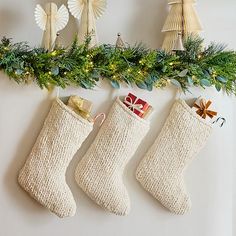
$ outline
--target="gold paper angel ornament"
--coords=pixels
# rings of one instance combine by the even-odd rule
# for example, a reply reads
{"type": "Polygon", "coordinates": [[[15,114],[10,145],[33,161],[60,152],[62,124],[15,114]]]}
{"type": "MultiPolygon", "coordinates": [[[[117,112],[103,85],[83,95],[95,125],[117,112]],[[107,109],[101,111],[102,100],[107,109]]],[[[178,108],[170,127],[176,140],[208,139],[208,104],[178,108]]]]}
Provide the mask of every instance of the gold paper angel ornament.
{"type": "Polygon", "coordinates": [[[88,46],[92,47],[97,45],[98,41],[97,33],[96,28],[96,19],[98,19],[104,12],[107,4],[107,0],[68,0],[68,6],[71,13],[75,18],[79,19],[79,21],[78,40],[79,44],[83,44],[85,40],[88,35],[91,37],[90,45],[88,46]]]}
{"type": "Polygon", "coordinates": [[[37,24],[44,32],[43,38],[42,47],[50,51],[52,51],[54,48],[55,43],[57,36],[58,31],[64,29],[67,24],[69,20],[69,13],[65,5],[63,5],[58,9],[57,5],[54,3],[47,3],[45,7],[45,10],[38,4],[35,9],[35,19],[37,24]]]}

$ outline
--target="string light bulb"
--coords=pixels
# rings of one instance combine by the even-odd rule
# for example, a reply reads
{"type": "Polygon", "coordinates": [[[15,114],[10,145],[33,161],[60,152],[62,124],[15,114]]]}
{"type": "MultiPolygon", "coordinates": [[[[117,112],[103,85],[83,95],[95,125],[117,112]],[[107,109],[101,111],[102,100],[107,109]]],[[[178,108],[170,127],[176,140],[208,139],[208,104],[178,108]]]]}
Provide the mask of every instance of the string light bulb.
{"type": "Polygon", "coordinates": [[[111,64],[110,67],[111,69],[115,69],[115,65],[113,64],[111,64]]]}
{"type": "Polygon", "coordinates": [[[56,56],[57,55],[57,51],[54,50],[51,54],[52,56],[56,56]]]}
{"type": "Polygon", "coordinates": [[[214,78],[217,77],[217,73],[215,72],[214,71],[212,75],[214,78]]]}

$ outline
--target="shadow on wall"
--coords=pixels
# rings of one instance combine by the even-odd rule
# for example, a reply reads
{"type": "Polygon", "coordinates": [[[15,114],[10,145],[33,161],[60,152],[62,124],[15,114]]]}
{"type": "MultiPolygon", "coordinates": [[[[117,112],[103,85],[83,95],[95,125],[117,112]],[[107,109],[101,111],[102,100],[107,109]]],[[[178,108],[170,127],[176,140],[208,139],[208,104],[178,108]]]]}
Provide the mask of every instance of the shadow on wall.
{"type": "Polygon", "coordinates": [[[130,24],[130,35],[132,35],[132,38],[136,38],[138,42],[142,41],[143,42],[148,45],[147,46],[154,48],[160,48],[162,44],[164,36],[161,32],[163,26],[166,19],[166,17],[168,13],[168,8],[167,1],[165,0],[154,1],[152,0],[146,0],[145,2],[142,0],[136,0],[136,12],[133,12],[133,20],[130,24]]]}
{"type": "MultiPolygon", "coordinates": [[[[50,216],[47,211],[39,203],[29,196],[30,195],[21,188],[18,183],[18,175],[20,170],[23,166],[29,155],[31,150],[42,127],[45,117],[46,117],[51,105],[50,97],[46,98],[38,107],[38,111],[35,116],[21,140],[17,149],[16,150],[16,156],[12,160],[5,174],[4,181],[5,188],[8,192],[12,199],[16,202],[16,206],[24,210],[25,214],[24,214],[30,222],[34,224],[35,218],[32,218],[32,214],[36,217],[45,216],[49,217],[43,218],[46,223],[50,216]],[[27,216],[27,213],[31,213],[30,217],[27,216]],[[38,122],[36,128],[36,120],[41,122],[38,122]]],[[[42,218],[38,218],[39,221],[42,218]]]]}
{"type": "Polygon", "coordinates": [[[19,22],[21,17],[19,14],[16,9],[1,8],[0,11],[0,35],[9,35],[14,30],[15,26],[15,22],[19,22]]]}

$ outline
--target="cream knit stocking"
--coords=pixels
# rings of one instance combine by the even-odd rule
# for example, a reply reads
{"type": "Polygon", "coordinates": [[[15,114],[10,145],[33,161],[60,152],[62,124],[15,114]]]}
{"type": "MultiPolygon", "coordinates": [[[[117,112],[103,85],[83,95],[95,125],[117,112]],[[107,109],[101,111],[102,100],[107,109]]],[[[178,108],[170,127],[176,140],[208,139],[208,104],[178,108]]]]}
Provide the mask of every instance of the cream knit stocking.
{"type": "Polygon", "coordinates": [[[64,103],[57,99],[53,104],[47,118],[28,159],[20,172],[18,179],[19,183],[22,187],[25,190],[36,200],[51,211],[60,217],[74,216],[76,209],[76,204],[72,194],[66,182],[65,177],[66,170],[72,158],[92,129],[93,125],[69,109],[64,103]]]}
{"type": "Polygon", "coordinates": [[[207,123],[199,116],[182,100],[176,101],[166,122],[161,132],[153,145],[139,165],[136,174],[137,179],[145,189],[149,192],[167,208],[172,212],[178,214],[183,214],[189,210],[191,206],[190,199],[186,191],[184,181],[184,170],[193,158],[205,144],[211,132],[211,126],[207,123]]]}
{"type": "Polygon", "coordinates": [[[122,176],[126,165],[134,154],[140,143],[149,130],[149,123],[136,115],[131,111],[118,99],[117,99],[113,105],[106,120],[100,130],[92,145],[90,147],[86,154],[79,163],[75,173],[75,178],[78,184],[89,197],[102,207],[118,215],[124,215],[128,214],[130,207],[130,200],[126,188],[123,183],[122,176]]]}

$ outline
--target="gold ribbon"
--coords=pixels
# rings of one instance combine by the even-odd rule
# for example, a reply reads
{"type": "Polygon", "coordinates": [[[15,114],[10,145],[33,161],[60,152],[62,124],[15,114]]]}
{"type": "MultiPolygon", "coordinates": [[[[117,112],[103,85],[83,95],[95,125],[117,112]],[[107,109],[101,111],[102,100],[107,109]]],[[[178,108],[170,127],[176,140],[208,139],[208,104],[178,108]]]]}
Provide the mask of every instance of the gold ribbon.
{"type": "Polygon", "coordinates": [[[77,96],[71,96],[68,102],[68,106],[69,106],[78,114],[85,119],[92,122],[93,120],[90,113],[91,113],[91,109],[92,103],[90,102],[89,101],[77,96]]]}
{"type": "Polygon", "coordinates": [[[194,105],[195,109],[196,107],[197,109],[196,113],[202,117],[204,119],[208,118],[207,117],[208,115],[211,119],[218,114],[217,113],[217,112],[210,110],[208,110],[208,109],[212,103],[210,100],[206,102],[204,99],[201,99],[199,105],[195,103],[194,105]]]}

